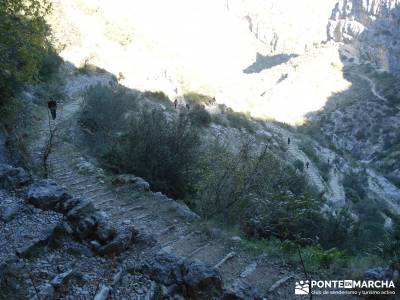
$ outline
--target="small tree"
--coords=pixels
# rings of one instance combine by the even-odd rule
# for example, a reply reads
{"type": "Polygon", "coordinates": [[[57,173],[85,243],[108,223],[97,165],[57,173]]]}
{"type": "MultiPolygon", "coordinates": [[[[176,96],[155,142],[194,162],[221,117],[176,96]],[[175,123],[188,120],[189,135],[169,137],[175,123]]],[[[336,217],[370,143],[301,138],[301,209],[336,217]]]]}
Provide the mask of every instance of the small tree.
{"type": "Polygon", "coordinates": [[[92,151],[100,156],[104,155],[112,148],[116,141],[118,136],[128,129],[129,121],[129,115],[136,109],[137,103],[136,95],[121,87],[114,88],[109,86],[98,84],[87,89],[84,94],[84,99],[79,119],[81,126],[87,131],[91,133],[86,136],[85,142],[89,144],[92,151]]]}
{"type": "Polygon", "coordinates": [[[110,150],[106,156],[106,161],[121,171],[135,174],[143,177],[150,182],[156,190],[160,190],[174,197],[184,197],[190,188],[191,176],[196,163],[199,143],[199,137],[196,128],[192,126],[189,116],[185,113],[181,113],[177,118],[168,119],[164,113],[160,110],[155,109],[151,110],[144,109],[138,115],[134,117],[129,125],[128,131],[119,137],[114,147],[110,150]]]}
{"type": "Polygon", "coordinates": [[[216,144],[213,150],[204,157],[201,166],[201,174],[197,187],[196,207],[204,217],[209,218],[219,215],[223,216],[225,221],[229,223],[242,223],[249,234],[265,237],[273,235],[282,238],[294,239],[298,235],[311,238],[310,232],[315,232],[320,216],[321,199],[316,196],[308,185],[305,178],[297,173],[294,168],[279,159],[265,147],[261,149],[251,140],[246,140],[242,145],[239,152],[234,152],[226,145],[216,144]]]}

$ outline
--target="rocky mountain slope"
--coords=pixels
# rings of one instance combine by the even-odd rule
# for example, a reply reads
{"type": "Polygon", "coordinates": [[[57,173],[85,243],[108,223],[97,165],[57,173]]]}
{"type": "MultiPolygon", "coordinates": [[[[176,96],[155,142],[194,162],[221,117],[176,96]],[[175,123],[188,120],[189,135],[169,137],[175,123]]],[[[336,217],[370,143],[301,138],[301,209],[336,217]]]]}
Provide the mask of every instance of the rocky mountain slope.
{"type": "MultiPolygon", "coordinates": [[[[183,94],[190,90],[216,97],[217,103],[226,105],[237,111],[248,112],[255,117],[270,118],[291,123],[306,122],[308,128],[320,128],[312,132],[314,155],[293,152],[295,158],[305,162],[316,158],[321,168],[315,169],[312,181],[328,194],[328,203],[335,203],[342,207],[351,202],[344,182],[353,170],[369,169],[363,189],[389,206],[396,213],[399,207],[398,170],[396,166],[397,136],[395,129],[398,122],[396,94],[391,84],[373,70],[366,72],[368,63],[396,74],[398,66],[398,1],[322,1],[315,0],[289,1],[265,1],[257,0],[184,2],[174,1],[166,3],[153,0],[145,3],[121,1],[111,4],[107,1],[76,0],[72,1],[54,0],[54,11],[49,20],[62,57],[80,69],[96,66],[114,74],[121,85],[138,90],[161,90],[172,99],[177,97],[184,102],[183,94]],[[371,163],[379,152],[381,158],[371,163]]],[[[300,145],[306,137],[299,136],[300,145]]]]}
{"type": "MultiPolygon", "coordinates": [[[[268,295],[275,297],[290,297],[292,290],[288,284],[303,276],[288,269],[285,265],[244,249],[240,238],[217,228],[204,229],[199,217],[185,205],[158,193],[149,190],[149,184],[142,179],[131,175],[118,176],[112,183],[107,181],[104,172],[86,159],[73,142],[81,92],[88,86],[100,83],[107,85],[114,79],[105,73],[92,76],[82,75],[70,77],[64,89],[69,101],[60,108],[57,121],[50,126],[56,131],[49,158],[49,180],[33,180],[23,169],[0,165],[0,209],[1,235],[8,242],[1,246],[1,258],[0,281],[2,289],[0,299],[6,299],[15,294],[20,298],[47,299],[66,299],[82,297],[100,299],[117,298],[146,299],[263,299],[268,295]],[[35,232],[30,231],[30,227],[35,227],[35,232]]],[[[48,121],[45,116],[38,125],[39,137],[31,146],[32,155],[40,165],[42,158],[42,150],[48,141],[48,121]]]]}
{"type": "MultiPolygon", "coordinates": [[[[216,98],[216,103],[202,105],[207,112],[225,120],[211,123],[202,133],[204,141],[211,136],[230,142],[234,150],[243,135],[252,136],[261,147],[265,145],[282,160],[294,166],[326,201],[323,211],[328,216],[337,216],[344,207],[353,223],[369,224],[383,235],[391,230],[400,213],[400,89],[398,85],[400,46],[400,0],[328,0],[270,1],[254,0],[160,1],[54,0],[53,12],[48,18],[53,30],[55,44],[65,62],[62,67],[65,101],[60,103],[58,119],[53,125],[57,130],[49,158],[48,176],[57,182],[33,180],[24,170],[3,165],[0,169],[0,234],[7,243],[1,243],[0,280],[7,296],[20,291],[22,296],[34,299],[88,297],[97,299],[133,297],[179,299],[183,297],[197,299],[222,299],[291,298],[293,293],[288,283],[304,276],[262,255],[256,255],[244,248],[240,237],[222,229],[208,228],[188,206],[150,189],[147,181],[133,175],[122,175],[112,180],[77,141],[82,133],[77,121],[84,89],[97,84],[114,87],[120,85],[144,95],[140,99],[143,105],[148,102],[146,91],[161,91],[185,108],[187,92],[199,92],[216,98]],[[264,120],[247,119],[252,130],[232,126],[223,112],[227,107],[264,120]],[[270,119],[300,125],[295,128],[270,119]]],[[[43,158],[43,148],[48,140],[48,119],[42,118],[37,125],[38,136],[32,143],[30,151],[40,165],[43,158]]],[[[169,104],[157,103],[166,115],[173,118],[175,113],[168,111],[169,104]]],[[[28,94],[30,101],[36,97],[28,94]]]]}
{"type": "Polygon", "coordinates": [[[399,23],[400,17],[399,0],[392,0],[388,1],[384,0],[358,1],[341,0],[336,4],[331,16],[328,27],[328,37],[334,41],[341,42],[352,45],[358,51],[358,55],[365,61],[369,61],[381,69],[395,74],[400,75],[400,63],[399,65],[400,49],[399,43],[400,35],[399,23]]]}

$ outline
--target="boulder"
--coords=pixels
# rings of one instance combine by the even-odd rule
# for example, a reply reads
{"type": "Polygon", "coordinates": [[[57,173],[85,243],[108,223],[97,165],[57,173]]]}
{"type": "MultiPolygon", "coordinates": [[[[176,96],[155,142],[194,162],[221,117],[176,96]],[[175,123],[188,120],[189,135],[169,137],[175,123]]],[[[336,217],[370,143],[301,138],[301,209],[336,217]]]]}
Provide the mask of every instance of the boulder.
{"type": "Polygon", "coordinates": [[[104,300],[108,299],[108,297],[111,291],[111,288],[107,286],[103,285],[98,293],[95,295],[94,300],[104,300]]]}
{"type": "Polygon", "coordinates": [[[183,278],[185,286],[185,291],[184,296],[195,299],[212,299],[221,295],[223,288],[222,280],[217,270],[199,261],[185,261],[183,267],[183,278]]]}
{"type": "Polygon", "coordinates": [[[4,201],[0,201],[0,221],[7,222],[11,221],[18,213],[19,211],[24,210],[24,207],[21,207],[20,203],[12,200],[13,199],[5,199],[4,201]]]}
{"type": "Polygon", "coordinates": [[[26,198],[27,202],[41,209],[48,210],[57,210],[60,204],[67,200],[73,198],[66,191],[65,189],[59,186],[53,181],[47,179],[34,183],[28,187],[27,192],[27,196],[26,198]]]}
{"type": "MultiPolygon", "coordinates": [[[[71,200],[73,199],[70,200],[72,208],[70,208],[66,214],[68,220],[71,221],[76,221],[81,219],[85,217],[90,214],[94,213],[96,210],[92,202],[86,199],[76,198],[78,199],[71,200]]],[[[65,202],[66,205],[69,202],[65,202]]]]}
{"type": "Polygon", "coordinates": [[[51,285],[56,288],[58,288],[66,284],[75,274],[73,270],[71,269],[54,277],[52,281],[51,280],[51,285]]]}
{"type": "Polygon", "coordinates": [[[93,216],[88,216],[79,221],[79,222],[75,228],[75,233],[80,239],[84,239],[88,237],[93,234],[95,230],[98,223],[97,224],[97,219],[96,217],[92,215],[93,216]]]}
{"type": "Polygon", "coordinates": [[[152,257],[148,258],[144,264],[139,267],[139,271],[148,275],[151,279],[164,286],[169,290],[168,294],[181,293],[185,299],[211,299],[218,298],[223,294],[222,281],[218,271],[211,267],[206,265],[199,261],[195,261],[185,260],[174,255],[162,249],[152,257]]]}
{"type": "Polygon", "coordinates": [[[364,274],[364,278],[367,280],[391,280],[393,276],[393,271],[391,268],[385,267],[387,268],[379,267],[375,267],[377,268],[372,268],[367,270],[364,274]]]}
{"type": "Polygon", "coordinates": [[[151,279],[166,286],[170,286],[174,284],[178,284],[179,285],[183,283],[183,279],[182,268],[184,263],[183,259],[179,258],[172,254],[161,250],[152,257],[147,260],[143,265],[139,267],[140,271],[147,274],[151,279]]]}
{"type": "Polygon", "coordinates": [[[177,204],[175,205],[177,214],[184,219],[191,222],[194,221],[200,220],[201,218],[200,216],[195,213],[186,205],[181,203],[175,202],[177,204]]]}
{"type": "Polygon", "coordinates": [[[253,287],[245,280],[241,278],[235,281],[228,290],[224,292],[223,300],[237,300],[256,299],[261,299],[257,290],[253,287]]]}
{"type": "Polygon", "coordinates": [[[32,179],[30,175],[24,169],[20,168],[15,168],[9,165],[5,164],[0,164],[0,188],[11,190],[12,189],[16,189],[22,187],[31,183],[32,179]]]}
{"type": "Polygon", "coordinates": [[[114,227],[113,227],[107,222],[103,220],[102,220],[98,222],[97,228],[95,234],[96,238],[100,241],[104,243],[105,242],[107,242],[111,240],[115,237],[116,233],[116,231],[114,227]]]}
{"type": "Polygon", "coordinates": [[[232,242],[240,244],[242,241],[242,239],[238,236],[234,236],[230,238],[230,242],[231,240],[232,242]]]}
{"type": "Polygon", "coordinates": [[[127,185],[135,190],[140,191],[149,191],[150,189],[150,184],[146,181],[143,178],[128,174],[123,174],[116,176],[117,177],[113,180],[113,184],[117,186],[122,186],[127,185]]]}
{"type": "Polygon", "coordinates": [[[171,209],[175,210],[176,212],[181,218],[186,220],[190,222],[198,220],[202,219],[201,218],[201,217],[192,211],[186,204],[178,202],[163,195],[158,195],[160,194],[156,193],[155,196],[162,201],[168,201],[169,205],[170,205],[171,209]]]}
{"type": "Polygon", "coordinates": [[[98,250],[98,252],[102,255],[115,255],[120,253],[128,249],[133,243],[135,239],[138,234],[138,232],[135,228],[131,227],[127,227],[123,229],[118,231],[117,235],[109,242],[103,246],[101,246],[98,250]]]}

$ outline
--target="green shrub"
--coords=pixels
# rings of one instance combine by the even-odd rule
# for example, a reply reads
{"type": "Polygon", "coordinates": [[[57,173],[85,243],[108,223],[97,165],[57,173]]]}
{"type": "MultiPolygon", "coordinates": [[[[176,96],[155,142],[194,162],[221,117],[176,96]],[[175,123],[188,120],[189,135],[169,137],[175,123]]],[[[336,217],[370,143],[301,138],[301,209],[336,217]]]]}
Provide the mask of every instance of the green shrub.
{"type": "Polygon", "coordinates": [[[98,155],[104,155],[113,145],[117,136],[122,132],[127,129],[129,117],[130,113],[135,110],[137,103],[137,95],[130,93],[127,89],[120,86],[113,88],[109,86],[98,84],[87,89],[84,93],[82,107],[79,118],[80,125],[86,130],[90,132],[86,137],[91,150],[98,155]]]}
{"type": "Polygon", "coordinates": [[[229,108],[227,108],[225,112],[227,120],[229,121],[229,125],[234,128],[240,129],[244,129],[251,133],[255,133],[255,126],[253,122],[248,115],[238,112],[236,112],[229,108]]]}
{"type": "Polygon", "coordinates": [[[377,253],[384,259],[390,263],[398,263],[400,260],[400,224],[396,221],[394,228],[394,230],[392,234],[385,233],[383,237],[383,240],[379,243],[378,244],[376,248],[377,253]]]}
{"type": "Polygon", "coordinates": [[[161,191],[173,197],[184,197],[190,190],[192,174],[195,168],[197,158],[199,143],[199,137],[195,128],[193,127],[187,114],[182,113],[175,119],[169,120],[162,111],[154,109],[155,110],[143,110],[130,122],[129,127],[116,141],[113,147],[104,157],[107,163],[121,172],[134,174],[142,177],[149,181],[153,189],[161,191]]]}
{"type": "Polygon", "coordinates": [[[324,250],[321,246],[317,245],[302,246],[295,243],[295,242],[284,240],[283,241],[275,238],[270,239],[254,240],[243,240],[242,245],[245,249],[254,251],[260,253],[267,253],[271,258],[286,262],[296,268],[298,271],[303,272],[302,260],[307,271],[308,272],[315,272],[322,273],[323,271],[333,273],[337,270],[347,268],[351,259],[346,253],[335,248],[324,250]]]}
{"type": "Polygon", "coordinates": [[[50,81],[58,71],[59,68],[63,61],[62,59],[56,52],[53,48],[47,48],[45,51],[45,55],[43,59],[41,67],[39,71],[39,78],[43,81],[50,81]]]}
{"type": "Polygon", "coordinates": [[[202,106],[198,105],[195,105],[190,109],[189,116],[193,124],[200,127],[208,127],[212,120],[212,118],[209,112],[202,106]]]}
{"type": "Polygon", "coordinates": [[[166,105],[168,107],[172,105],[172,103],[166,94],[162,91],[145,91],[143,95],[152,101],[160,103],[166,105]]]}
{"type": "Polygon", "coordinates": [[[197,93],[194,92],[190,92],[183,95],[186,101],[190,104],[195,105],[209,105],[212,101],[212,97],[197,93]]]}
{"type": "Polygon", "coordinates": [[[368,180],[366,175],[365,172],[356,173],[354,172],[349,173],[351,174],[346,174],[344,175],[343,184],[345,190],[346,196],[346,198],[355,203],[356,203],[364,199],[366,196],[365,186],[366,186],[368,180]]]}
{"type": "Polygon", "coordinates": [[[242,225],[247,235],[255,237],[263,237],[276,236],[283,239],[294,239],[298,235],[304,238],[316,237],[310,232],[315,232],[314,221],[320,219],[319,209],[321,205],[321,199],[314,197],[313,191],[308,185],[304,177],[297,173],[293,167],[284,163],[267,149],[259,150],[251,140],[243,143],[238,153],[230,151],[230,146],[216,143],[203,154],[203,159],[198,167],[199,177],[194,198],[194,206],[197,211],[206,218],[221,216],[226,223],[242,225]]]}
{"type": "Polygon", "coordinates": [[[304,162],[298,159],[296,159],[293,164],[295,168],[301,172],[305,171],[304,170],[304,162]]]}

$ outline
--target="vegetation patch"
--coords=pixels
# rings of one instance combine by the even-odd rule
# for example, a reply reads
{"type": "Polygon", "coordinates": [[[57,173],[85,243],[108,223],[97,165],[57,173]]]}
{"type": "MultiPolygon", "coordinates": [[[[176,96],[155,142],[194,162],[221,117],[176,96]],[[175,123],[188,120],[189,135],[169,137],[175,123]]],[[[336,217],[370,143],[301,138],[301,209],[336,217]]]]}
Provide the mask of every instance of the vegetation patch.
{"type": "Polygon", "coordinates": [[[231,108],[227,108],[225,112],[226,119],[228,120],[229,124],[229,126],[235,128],[239,129],[243,129],[251,133],[254,133],[256,129],[255,130],[255,125],[254,123],[248,114],[246,114],[238,112],[233,111],[231,108]]]}
{"type": "Polygon", "coordinates": [[[145,97],[152,101],[165,105],[168,107],[171,107],[172,103],[171,101],[166,94],[162,91],[145,91],[143,95],[145,97]]]}
{"type": "Polygon", "coordinates": [[[43,79],[48,78],[57,67],[59,60],[51,47],[49,38],[50,34],[50,30],[44,18],[49,12],[51,8],[49,1],[25,1],[11,0],[2,3],[0,6],[0,46],[0,58],[0,106],[4,106],[8,100],[14,96],[16,90],[26,83],[36,82],[41,78],[43,79]]]}

